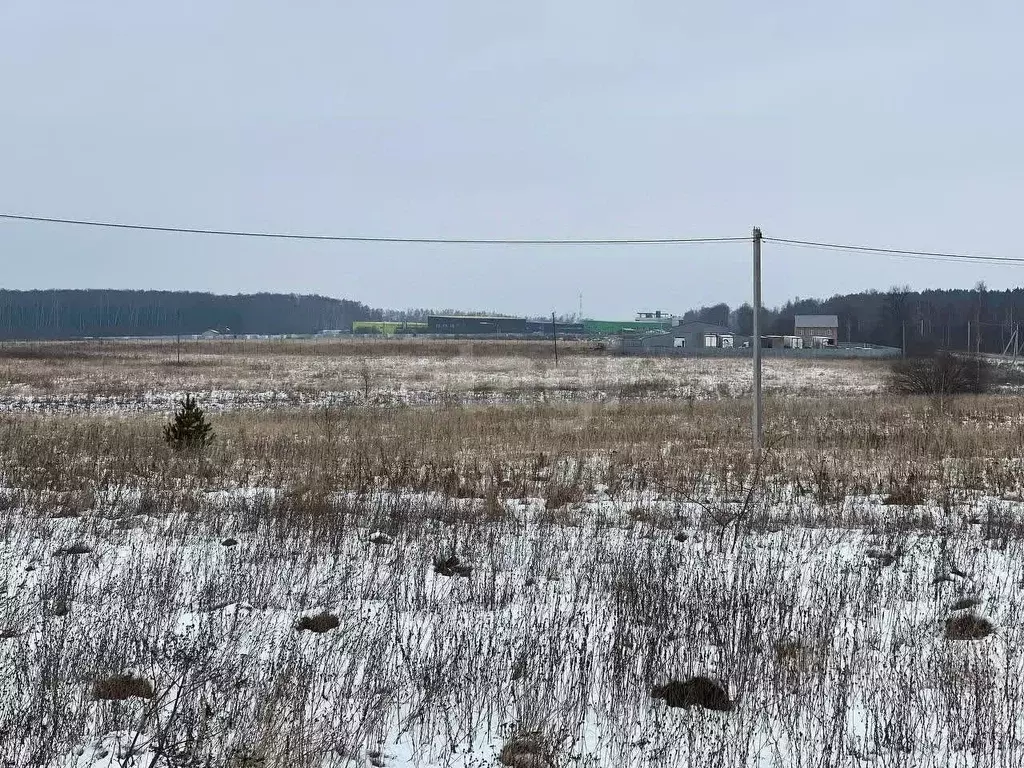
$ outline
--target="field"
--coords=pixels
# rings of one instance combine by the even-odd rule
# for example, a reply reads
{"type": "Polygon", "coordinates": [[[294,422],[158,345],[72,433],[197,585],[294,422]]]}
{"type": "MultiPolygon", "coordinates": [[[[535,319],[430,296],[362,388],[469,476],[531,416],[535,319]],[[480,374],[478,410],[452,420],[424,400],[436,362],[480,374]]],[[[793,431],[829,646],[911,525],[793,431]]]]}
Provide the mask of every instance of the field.
{"type": "Polygon", "coordinates": [[[767,452],[755,465],[749,451],[749,360],[614,358],[584,343],[560,345],[557,366],[550,345],[531,342],[346,341],[8,344],[0,346],[0,595],[0,764],[15,766],[554,766],[1018,766],[1024,764],[1024,514],[1024,407],[1016,390],[941,401],[889,395],[884,364],[865,361],[765,361],[767,452]],[[174,452],[161,431],[184,392],[195,392],[216,433],[203,453],[174,452]]]}

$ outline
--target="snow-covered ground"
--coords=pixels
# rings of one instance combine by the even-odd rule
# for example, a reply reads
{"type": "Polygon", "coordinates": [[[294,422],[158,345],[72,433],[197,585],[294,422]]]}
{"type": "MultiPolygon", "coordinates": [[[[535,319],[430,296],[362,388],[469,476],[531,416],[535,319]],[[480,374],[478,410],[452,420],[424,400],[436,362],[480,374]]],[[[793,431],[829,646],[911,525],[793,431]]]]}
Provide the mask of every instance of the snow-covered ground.
{"type": "Polygon", "coordinates": [[[884,368],[862,362],[766,361],[768,454],[762,473],[748,464],[747,361],[569,356],[559,363],[495,353],[322,358],[281,352],[260,359],[225,353],[170,366],[151,350],[134,356],[32,360],[9,364],[0,395],[0,765],[56,768],[189,766],[422,768],[684,766],[1024,766],[1024,466],[1021,411],[1013,397],[993,396],[940,403],[881,396],[884,368]],[[185,391],[195,391],[213,420],[217,440],[203,457],[176,454],[161,441],[161,417],[185,391]]]}
{"type": "Polygon", "coordinates": [[[1024,758],[1022,588],[1024,546],[985,520],[1019,521],[1019,505],[978,495],[958,511],[885,506],[879,497],[853,497],[827,511],[800,495],[783,504],[757,502],[744,514],[736,504],[722,528],[716,511],[646,493],[610,493],[600,485],[577,503],[552,511],[541,497],[487,501],[408,493],[339,494],[314,518],[272,488],[195,493],[190,512],[160,511],[129,495],[78,517],[39,517],[12,505],[3,514],[0,670],[6,685],[0,716],[0,759],[7,765],[92,766],[218,765],[489,766],[516,732],[540,731],[553,766],[1021,765],[1024,758]],[[722,682],[737,707],[731,712],[671,708],[649,695],[653,686],[697,674],[722,682]],[[150,681],[154,697],[105,702],[92,696],[94,682],[121,673],[150,681]],[[972,640],[946,639],[946,620],[970,613],[993,623],[990,636],[972,640]],[[337,617],[337,626],[319,634],[298,629],[300,620],[323,612],[337,617]],[[437,564],[453,555],[469,570],[444,576],[437,564]],[[925,513],[933,522],[926,531],[916,523],[925,513]]]}
{"type": "MultiPolygon", "coordinates": [[[[296,405],[349,404],[533,403],[545,401],[605,401],[623,398],[711,399],[748,396],[753,382],[750,360],[697,358],[637,358],[607,355],[569,355],[555,362],[514,354],[474,354],[474,345],[463,345],[452,355],[381,354],[336,356],[280,353],[268,356],[205,353],[187,355],[182,366],[174,362],[173,353],[119,354],[116,345],[108,355],[80,360],[27,360],[0,366],[0,412],[70,413],[83,410],[127,412],[168,409],[184,391],[196,392],[211,410],[248,409],[296,405]]],[[[885,366],[872,361],[768,359],[764,363],[763,385],[767,393],[839,396],[862,395],[880,391],[885,385],[885,366]]]]}

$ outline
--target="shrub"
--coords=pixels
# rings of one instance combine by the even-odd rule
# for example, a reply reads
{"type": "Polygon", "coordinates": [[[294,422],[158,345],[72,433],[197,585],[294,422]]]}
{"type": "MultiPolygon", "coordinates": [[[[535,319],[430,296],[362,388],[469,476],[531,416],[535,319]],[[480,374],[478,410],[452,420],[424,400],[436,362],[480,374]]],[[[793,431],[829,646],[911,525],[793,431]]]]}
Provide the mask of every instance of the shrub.
{"type": "Polygon", "coordinates": [[[207,421],[203,409],[198,406],[194,397],[186,394],[185,398],[178,401],[179,409],[175,414],[173,421],[164,426],[164,440],[176,450],[199,450],[209,445],[214,437],[211,424],[207,421]]]}
{"type": "Polygon", "coordinates": [[[899,360],[892,365],[890,383],[893,390],[899,394],[922,395],[940,395],[979,394],[988,391],[991,378],[990,364],[978,357],[940,351],[928,356],[916,357],[899,360]]]}

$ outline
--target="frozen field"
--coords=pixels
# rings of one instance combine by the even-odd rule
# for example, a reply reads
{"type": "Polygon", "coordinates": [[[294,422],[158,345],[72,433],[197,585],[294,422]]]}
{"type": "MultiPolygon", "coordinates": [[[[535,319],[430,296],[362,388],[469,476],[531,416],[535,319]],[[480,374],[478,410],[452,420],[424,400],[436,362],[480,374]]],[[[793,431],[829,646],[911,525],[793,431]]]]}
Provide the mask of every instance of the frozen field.
{"type": "Polygon", "coordinates": [[[739,361],[635,361],[569,352],[561,363],[488,349],[451,356],[412,348],[407,355],[313,357],[307,348],[264,355],[259,376],[230,378],[245,367],[230,349],[215,362],[167,367],[148,351],[116,349],[101,355],[7,359],[6,404],[45,395],[61,407],[10,407],[0,415],[0,682],[0,764],[15,766],[547,766],[1018,766],[1024,763],[1024,513],[1024,411],[1013,396],[991,395],[938,404],[884,394],[884,370],[863,364],[777,361],[766,416],[770,449],[762,466],[750,465],[743,373],[739,361]],[[211,413],[217,440],[203,457],[175,454],[160,438],[170,392],[233,392],[211,413]],[[131,369],[141,400],[86,406],[72,396],[100,397],[115,365],[131,369]],[[377,408],[421,376],[422,408],[377,408]],[[272,409],[242,396],[284,391],[272,409]],[[305,376],[319,366],[331,371],[322,390],[305,376]],[[370,388],[353,379],[365,366],[376,372],[370,388]],[[544,396],[516,395],[542,382],[544,396]],[[40,376],[63,367],[44,388],[40,376]]]}
{"type": "MultiPolygon", "coordinates": [[[[180,355],[175,343],[126,342],[0,346],[0,410],[51,412],[169,410],[184,390],[201,394],[209,410],[243,409],[334,403],[385,405],[459,403],[533,403],[551,400],[606,401],[622,397],[696,399],[749,396],[752,379],[749,359],[640,359],[602,354],[581,343],[563,343],[557,366],[550,345],[531,342],[363,342],[347,340],[310,342],[185,342],[180,355]]],[[[765,361],[763,379],[766,392],[813,395],[847,395],[877,392],[882,385],[884,368],[877,362],[846,360],[827,361],[774,359],[765,361]]]]}

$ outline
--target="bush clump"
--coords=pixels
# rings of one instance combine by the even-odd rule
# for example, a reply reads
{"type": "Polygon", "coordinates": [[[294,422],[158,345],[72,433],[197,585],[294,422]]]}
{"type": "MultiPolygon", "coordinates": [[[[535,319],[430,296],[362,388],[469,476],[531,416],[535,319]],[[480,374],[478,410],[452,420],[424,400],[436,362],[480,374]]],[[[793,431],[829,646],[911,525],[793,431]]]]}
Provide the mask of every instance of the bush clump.
{"type": "Polygon", "coordinates": [[[991,365],[978,356],[955,354],[945,351],[939,351],[932,354],[898,360],[891,366],[890,386],[895,393],[910,395],[934,395],[947,396],[963,394],[982,394],[989,390],[991,382],[991,365]]]}

